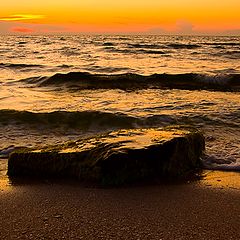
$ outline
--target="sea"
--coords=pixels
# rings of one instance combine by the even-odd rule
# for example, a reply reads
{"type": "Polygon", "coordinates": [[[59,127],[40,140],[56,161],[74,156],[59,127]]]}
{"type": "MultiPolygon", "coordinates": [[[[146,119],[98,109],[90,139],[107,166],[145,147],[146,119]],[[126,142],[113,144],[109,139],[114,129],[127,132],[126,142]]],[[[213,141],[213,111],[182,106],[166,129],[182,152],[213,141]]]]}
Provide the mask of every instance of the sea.
{"type": "Polygon", "coordinates": [[[43,36],[15,35],[13,36],[0,36],[0,174],[6,174],[7,166],[6,157],[18,147],[40,147],[74,140],[119,129],[158,127],[162,127],[174,125],[184,125],[193,127],[204,133],[206,144],[206,150],[202,160],[205,169],[240,171],[240,36],[179,36],[85,35],[55,35],[43,36]]]}

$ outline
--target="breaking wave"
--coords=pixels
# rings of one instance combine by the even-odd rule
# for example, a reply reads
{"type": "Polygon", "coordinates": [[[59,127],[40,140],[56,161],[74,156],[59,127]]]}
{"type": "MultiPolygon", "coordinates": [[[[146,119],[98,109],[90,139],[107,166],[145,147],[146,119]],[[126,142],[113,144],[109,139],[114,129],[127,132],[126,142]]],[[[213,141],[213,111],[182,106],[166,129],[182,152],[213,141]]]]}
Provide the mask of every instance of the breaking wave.
{"type": "Polygon", "coordinates": [[[78,90],[85,89],[118,89],[129,90],[153,88],[170,89],[202,90],[225,91],[234,91],[238,92],[240,89],[240,74],[230,74],[208,75],[194,73],[178,74],[155,74],[147,76],[132,73],[118,74],[93,74],[86,72],[70,72],[65,74],[59,73],[49,77],[36,77],[20,80],[29,84],[34,84],[38,87],[61,86],[78,89],[78,90]]]}

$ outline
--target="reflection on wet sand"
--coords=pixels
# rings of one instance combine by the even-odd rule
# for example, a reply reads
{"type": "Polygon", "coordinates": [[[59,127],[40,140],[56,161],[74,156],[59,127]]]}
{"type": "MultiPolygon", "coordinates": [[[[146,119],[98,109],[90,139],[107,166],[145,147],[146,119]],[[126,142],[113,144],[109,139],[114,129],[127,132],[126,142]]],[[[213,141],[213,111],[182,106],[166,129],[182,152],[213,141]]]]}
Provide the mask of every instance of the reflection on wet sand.
{"type": "Polygon", "coordinates": [[[203,175],[203,180],[202,178],[201,184],[205,185],[206,186],[217,188],[223,188],[223,189],[227,188],[240,190],[240,174],[239,172],[235,172],[217,171],[205,171],[203,175]]]}
{"type": "Polygon", "coordinates": [[[6,176],[0,176],[0,192],[2,192],[2,193],[11,191],[13,188],[13,186],[10,181],[8,177],[6,176]]]}

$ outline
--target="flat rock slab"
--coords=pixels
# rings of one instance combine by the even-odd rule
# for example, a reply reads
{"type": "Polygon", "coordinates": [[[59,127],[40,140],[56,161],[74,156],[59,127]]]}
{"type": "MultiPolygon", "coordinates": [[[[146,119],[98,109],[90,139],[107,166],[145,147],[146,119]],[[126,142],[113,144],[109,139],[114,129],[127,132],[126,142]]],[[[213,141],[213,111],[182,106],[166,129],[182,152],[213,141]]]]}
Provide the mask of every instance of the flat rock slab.
{"type": "Polygon", "coordinates": [[[184,177],[190,172],[194,172],[201,164],[200,158],[205,148],[205,144],[203,135],[197,131],[179,128],[159,129],[149,128],[151,129],[137,129],[123,130],[107,133],[109,134],[79,140],[74,142],[69,142],[63,145],[52,146],[39,149],[22,149],[11,154],[8,163],[8,175],[11,177],[22,176],[45,177],[69,177],[78,179],[84,181],[93,181],[105,185],[118,185],[139,180],[167,177],[179,178],[184,177]]]}

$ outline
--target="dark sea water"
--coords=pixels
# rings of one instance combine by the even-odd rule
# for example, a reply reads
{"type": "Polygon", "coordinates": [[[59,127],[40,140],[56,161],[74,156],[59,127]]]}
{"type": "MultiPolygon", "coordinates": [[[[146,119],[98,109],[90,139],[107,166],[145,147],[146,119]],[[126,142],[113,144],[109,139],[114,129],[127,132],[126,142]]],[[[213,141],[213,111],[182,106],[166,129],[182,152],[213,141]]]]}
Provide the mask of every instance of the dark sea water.
{"type": "MultiPolygon", "coordinates": [[[[203,159],[204,166],[209,169],[224,169],[236,171],[240,171],[240,37],[204,37],[170,36],[0,36],[0,157],[4,158],[16,147],[23,146],[32,147],[58,143],[114,129],[168,126],[177,124],[194,126],[203,132],[206,138],[206,155],[203,159]]],[[[0,159],[0,170],[5,171],[4,163],[0,159]]]]}

